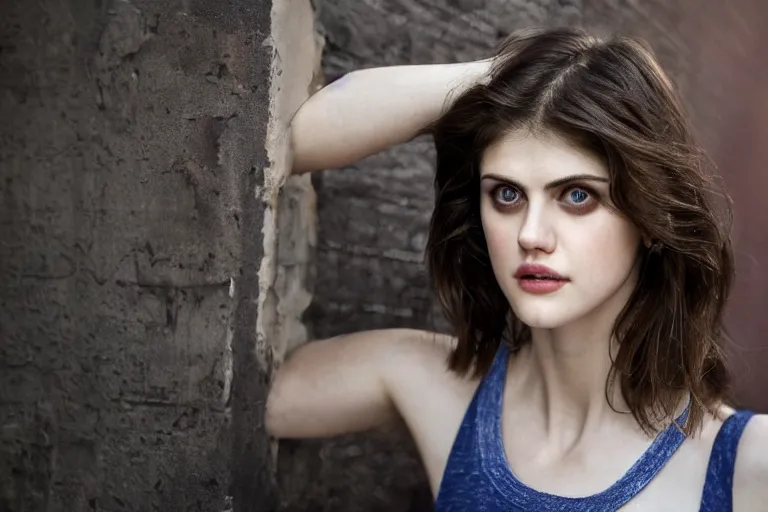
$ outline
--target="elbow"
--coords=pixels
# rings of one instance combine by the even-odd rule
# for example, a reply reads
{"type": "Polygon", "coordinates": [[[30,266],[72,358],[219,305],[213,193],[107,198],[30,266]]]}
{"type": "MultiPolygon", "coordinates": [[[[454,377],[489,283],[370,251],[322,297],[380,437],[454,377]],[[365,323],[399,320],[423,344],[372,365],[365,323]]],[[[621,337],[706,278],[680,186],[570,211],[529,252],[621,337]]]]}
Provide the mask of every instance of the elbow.
{"type": "Polygon", "coordinates": [[[282,406],[279,391],[278,380],[276,379],[271,388],[267,398],[264,420],[264,426],[267,433],[271,436],[277,438],[285,437],[285,427],[283,419],[285,415],[281,410],[282,406]]]}
{"type": "Polygon", "coordinates": [[[302,424],[299,420],[302,408],[301,402],[296,400],[300,396],[301,380],[290,364],[286,362],[278,369],[267,397],[264,418],[264,426],[267,433],[274,438],[297,438],[297,427],[302,424]]]}
{"type": "Polygon", "coordinates": [[[275,416],[270,410],[270,407],[268,403],[264,423],[265,429],[268,435],[275,438],[279,438],[283,437],[278,419],[275,416]]]}
{"type": "Polygon", "coordinates": [[[307,139],[311,137],[304,125],[307,124],[304,118],[307,114],[303,111],[304,105],[294,115],[288,128],[288,141],[291,158],[291,174],[303,174],[312,171],[318,170],[311,157],[311,150],[308,146],[309,142],[307,139]]]}

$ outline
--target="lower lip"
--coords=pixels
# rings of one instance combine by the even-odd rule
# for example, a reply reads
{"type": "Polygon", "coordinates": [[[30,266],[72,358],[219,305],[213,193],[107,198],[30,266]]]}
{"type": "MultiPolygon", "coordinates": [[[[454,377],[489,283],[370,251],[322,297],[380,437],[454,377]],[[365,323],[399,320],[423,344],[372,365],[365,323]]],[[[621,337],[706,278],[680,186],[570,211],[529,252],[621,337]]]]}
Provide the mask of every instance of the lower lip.
{"type": "Polygon", "coordinates": [[[535,294],[546,294],[554,292],[560,289],[568,282],[567,280],[518,278],[518,282],[522,290],[528,293],[535,294]]]}

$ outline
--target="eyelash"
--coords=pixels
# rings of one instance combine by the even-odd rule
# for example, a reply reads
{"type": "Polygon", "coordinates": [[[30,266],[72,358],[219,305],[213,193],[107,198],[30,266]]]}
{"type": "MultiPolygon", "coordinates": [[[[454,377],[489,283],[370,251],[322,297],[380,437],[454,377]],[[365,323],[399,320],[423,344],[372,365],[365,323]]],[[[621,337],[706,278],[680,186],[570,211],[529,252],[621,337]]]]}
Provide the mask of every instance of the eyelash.
{"type": "MultiPolygon", "coordinates": [[[[578,204],[569,204],[567,207],[574,210],[580,210],[588,208],[595,202],[600,200],[599,194],[589,187],[577,184],[573,184],[564,189],[560,195],[558,201],[562,202],[562,198],[574,190],[582,190],[588,194],[588,198],[584,203],[578,204]]],[[[521,196],[524,194],[518,189],[510,185],[500,184],[491,189],[491,198],[495,206],[502,209],[511,209],[519,205],[519,200],[514,203],[508,204],[498,201],[498,193],[503,189],[511,189],[521,196]]]]}

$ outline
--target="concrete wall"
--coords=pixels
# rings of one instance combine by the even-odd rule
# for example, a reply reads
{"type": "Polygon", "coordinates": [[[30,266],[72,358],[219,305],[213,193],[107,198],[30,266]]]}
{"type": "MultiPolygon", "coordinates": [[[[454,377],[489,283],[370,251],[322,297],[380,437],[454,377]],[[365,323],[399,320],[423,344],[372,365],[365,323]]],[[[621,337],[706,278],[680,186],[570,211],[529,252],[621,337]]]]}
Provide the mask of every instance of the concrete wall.
{"type": "MultiPolygon", "coordinates": [[[[326,38],[322,67],[329,79],[357,68],[396,64],[450,62],[487,56],[497,40],[515,29],[536,25],[582,24],[604,33],[617,32],[639,35],[649,40],[685,95],[705,142],[723,168],[728,186],[737,185],[737,247],[740,275],[729,325],[743,350],[734,350],[739,398],[746,404],[768,410],[768,382],[759,380],[761,364],[768,363],[764,339],[767,283],[760,262],[768,261],[764,232],[757,222],[744,222],[744,218],[762,218],[762,203],[756,199],[762,188],[747,188],[763,179],[757,166],[756,133],[739,126],[765,86],[751,81],[762,51],[753,39],[762,31],[759,2],[751,2],[751,11],[743,11],[749,0],[740,0],[737,7],[726,7],[723,2],[603,0],[550,1],[546,0],[322,0],[317,3],[318,28],[326,38]],[[717,83],[739,84],[753,95],[746,98],[718,88],[717,83]],[[730,135],[731,146],[719,144],[724,135],[730,135]],[[724,117],[732,124],[720,124],[724,117]]],[[[318,238],[315,298],[305,316],[313,337],[321,338],[355,330],[401,326],[443,330],[447,328],[436,308],[422,260],[432,201],[432,146],[426,138],[390,150],[344,169],[314,176],[318,199],[318,238]]],[[[431,496],[408,434],[402,429],[389,432],[376,432],[323,442],[282,442],[280,459],[281,501],[284,510],[331,510],[400,511],[430,510],[431,496]]]]}
{"type": "Polygon", "coordinates": [[[312,201],[308,180],[291,180],[282,201],[278,193],[290,166],[283,128],[307,93],[317,59],[308,0],[266,0],[94,1],[42,0],[38,2],[4,2],[0,11],[0,70],[2,117],[0,136],[0,510],[266,511],[275,508],[274,448],[263,430],[263,410],[272,369],[289,343],[306,338],[297,316],[309,299],[304,286],[313,224],[312,201]],[[279,258],[280,232],[284,233],[286,258],[279,258]]]}

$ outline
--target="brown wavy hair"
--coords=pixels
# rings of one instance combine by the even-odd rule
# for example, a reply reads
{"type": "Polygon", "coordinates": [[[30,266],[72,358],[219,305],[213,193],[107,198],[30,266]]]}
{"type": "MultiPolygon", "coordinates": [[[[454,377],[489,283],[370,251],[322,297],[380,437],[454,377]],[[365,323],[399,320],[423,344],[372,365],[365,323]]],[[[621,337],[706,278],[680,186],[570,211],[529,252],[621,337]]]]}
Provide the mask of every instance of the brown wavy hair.
{"type": "Polygon", "coordinates": [[[504,41],[498,51],[488,80],[463,93],[430,128],[437,150],[435,187],[436,199],[427,248],[427,264],[439,299],[459,341],[448,362],[452,370],[464,374],[485,375],[500,343],[508,343],[514,352],[530,341],[530,330],[516,318],[493,273],[480,218],[480,162],[483,151],[510,131],[521,128],[554,132],[601,156],[609,170],[612,206],[636,225],[645,240],[654,241],[650,250],[641,249],[640,275],[636,288],[614,324],[613,334],[619,345],[605,393],[617,382],[632,414],[649,434],[658,430],[661,421],[672,418],[683,393],[691,396],[691,408],[685,430],[689,434],[701,426],[706,409],[711,411],[726,396],[729,377],[724,357],[722,319],[734,272],[730,239],[730,203],[717,184],[711,162],[696,143],[675,89],[646,44],[635,38],[598,39],[576,29],[540,29],[515,33],[504,41]]]}

